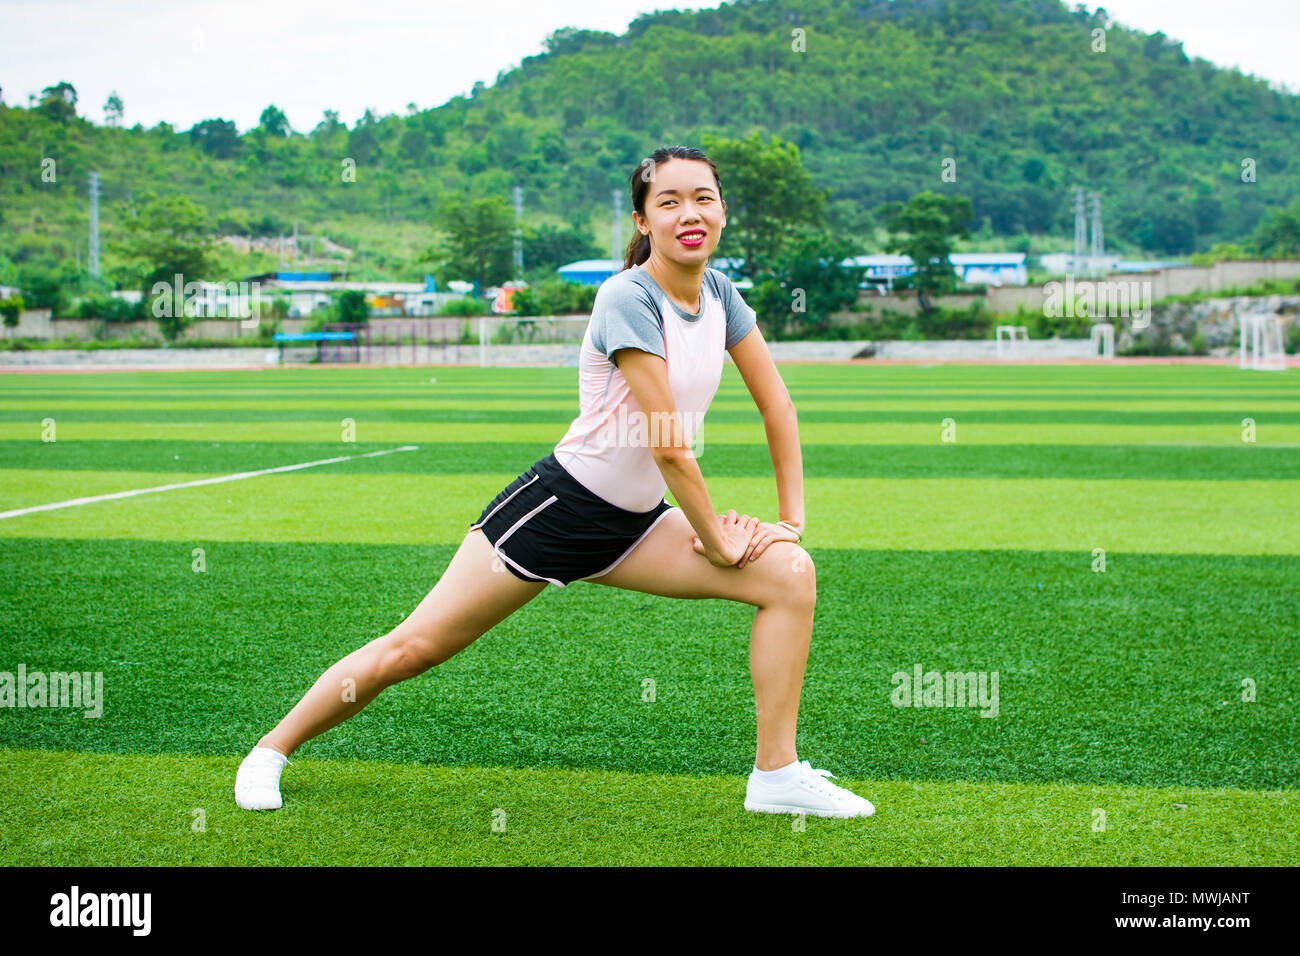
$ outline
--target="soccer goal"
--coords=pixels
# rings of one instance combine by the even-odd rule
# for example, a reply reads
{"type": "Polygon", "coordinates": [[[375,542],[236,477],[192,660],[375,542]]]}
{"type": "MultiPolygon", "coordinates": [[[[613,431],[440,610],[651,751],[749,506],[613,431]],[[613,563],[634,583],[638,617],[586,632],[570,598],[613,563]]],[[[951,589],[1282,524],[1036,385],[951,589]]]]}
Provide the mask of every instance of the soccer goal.
{"type": "Polygon", "coordinates": [[[537,366],[574,367],[578,365],[580,349],[589,320],[588,316],[566,317],[478,317],[479,367],[537,366]]]}
{"type": "Polygon", "coordinates": [[[1027,327],[1023,326],[999,325],[996,329],[996,354],[998,359],[1022,357],[1026,351],[1019,343],[1028,343],[1029,339],[1027,327]]]}
{"type": "Polygon", "coordinates": [[[1114,325],[1110,323],[1099,323],[1092,325],[1090,332],[1090,356],[1097,356],[1100,348],[1100,355],[1106,359],[1113,359],[1115,355],[1114,338],[1114,325]]]}
{"type": "Polygon", "coordinates": [[[1286,357],[1283,341],[1282,317],[1275,313],[1242,315],[1240,320],[1241,338],[1239,361],[1241,369],[1268,371],[1284,371],[1286,367],[1286,357]]]}

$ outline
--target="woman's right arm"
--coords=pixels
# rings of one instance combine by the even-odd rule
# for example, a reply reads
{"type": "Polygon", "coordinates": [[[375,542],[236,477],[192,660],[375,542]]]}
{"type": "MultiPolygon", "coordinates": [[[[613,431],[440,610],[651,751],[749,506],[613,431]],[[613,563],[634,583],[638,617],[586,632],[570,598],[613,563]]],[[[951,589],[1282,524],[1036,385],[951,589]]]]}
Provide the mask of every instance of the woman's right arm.
{"type": "Polygon", "coordinates": [[[616,350],[612,357],[646,419],[651,454],[674,498],[695,531],[710,562],[719,567],[733,566],[743,556],[758,522],[757,518],[749,518],[737,523],[735,513],[730,511],[726,522],[717,516],[702,475],[690,446],[685,443],[680,415],[675,408],[664,360],[657,355],[634,348],[616,350]],[[656,423],[665,423],[669,426],[659,431],[652,426],[656,423]]]}

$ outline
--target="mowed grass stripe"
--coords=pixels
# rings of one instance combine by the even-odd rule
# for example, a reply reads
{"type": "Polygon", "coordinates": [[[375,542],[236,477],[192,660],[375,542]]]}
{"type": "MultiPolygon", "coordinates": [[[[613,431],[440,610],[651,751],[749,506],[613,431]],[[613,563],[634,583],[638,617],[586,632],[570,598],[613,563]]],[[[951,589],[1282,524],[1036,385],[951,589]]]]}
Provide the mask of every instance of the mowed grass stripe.
{"type": "MultiPolygon", "coordinates": [[[[225,411],[178,408],[172,410],[125,408],[103,411],[69,409],[52,413],[0,408],[0,422],[28,423],[27,432],[38,431],[44,418],[52,418],[57,423],[177,422],[204,423],[219,417],[224,423],[314,422],[339,424],[343,419],[352,419],[359,425],[475,422],[487,426],[524,423],[551,424],[562,432],[579,413],[576,399],[567,410],[563,407],[541,408],[522,399],[514,407],[493,409],[467,405],[440,409],[425,409],[408,407],[351,409],[344,405],[316,408],[290,408],[254,407],[225,411]]],[[[798,410],[801,428],[806,424],[874,425],[888,423],[922,423],[934,426],[945,417],[962,424],[1060,425],[1069,424],[1148,425],[1185,425],[1213,424],[1225,429],[1240,429],[1244,418],[1251,418],[1262,426],[1300,425],[1300,411],[1269,410],[1244,403],[1233,411],[1162,411],[1143,408],[1083,409],[972,409],[955,406],[930,410],[913,410],[891,407],[855,410],[798,410]]],[[[742,408],[710,407],[704,425],[761,422],[761,417],[752,404],[742,408]]]]}
{"type": "MultiPolygon", "coordinates": [[[[887,445],[802,444],[804,475],[811,478],[850,477],[907,478],[949,477],[984,478],[1184,479],[1189,480],[1290,479],[1300,475],[1300,448],[1282,448],[1245,443],[1234,446],[1074,445],[987,445],[975,444],[887,445]]],[[[395,446],[371,443],[312,443],[103,440],[67,440],[48,443],[0,440],[0,469],[39,467],[43,470],[94,471],[206,472],[220,474],[282,466],[290,459],[294,462],[388,450],[395,446]]],[[[524,468],[554,450],[552,442],[430,442],[409,453],[353,459],[330,466],[333,472],[382,474],[397,473],[438,475],[477,472],[497,473],[524,468]]],[[[772,476],[774,467],[765,444],[727,444],[701,440],[697,447],[704,476],[772,476]]]]}
{"type": "MultiPolygon", "coordinates": [[[[810,478],[805,480],[808,539],[813,546],[839,548],[973,550],[1009,548],[1054,551],[1088,551],[1097,547],[1134,552],[1228,554],[1300,554],[1300,536],[1289,533],[1300,505],[1300,480],[1189,481],[959,478],[952,479],[810,478]]],[[[13,517],[0,522],[0,536],[195,541],[282,541],[429,544],[456,543],[495,495],[518,474],[327,474],[323,469],[266,476],[229,484],[197,487],[13,517]]],[[[8,469],[0,472],[0,510],[183,480],[183,474],[8,469]]],[[[776,488],[771,478],[715,476],[708,482],[713,502],[719,512],[731,508],[771,519],[777,514],[776,488]]]]}
{"type": "MultiPolygon", "coordinates": [[[[522,409],[532,412],[578,412],[577,394],[552,397],[515,395],[501,398],[441,398],[419,397],[352,398],[342,396],[285,398],[274,400],[259,398],[230,398],[156,399],[124,403],[118,399],[22,400],[4,402],[8,414],[25,411],[55,416],[68,412],[151,412],[166,421],[172,414],[203,412],[347,412],[355,415],[378,411],[427,412],[511,412],[522,409]]],[[[1124,401],[1075,398],[1026,399],[1022,398],[991,399],[981,396],[941,399],[889,396],[870,399],[847,395],[834,398],[803,399],[796,402],[800,417],[831,413],[906,413],[1039,412],[1058,409],[1063,413],[1097,412],[1122,414],[1162,412],[1240,414],[1246,410],[1263,418],[1300,412],[1300,401],[1235,396],[1227,399],[1170,398],[1124,401]]],[[[755,403],[747,397],[718,396],[711,402],[708,413],[754,411],[755,403]]]]}
{"type": "Polygon", "coordinates": [[[236,808],[231,787],[239,757],[150,756],[0,751],[0,796],[7,808],[6,826],[0,830],[0,861],[11,866],[119,866],[478,865],[677,866],[924,865],[1285,866],[1297,863],[1300,799],[1296,792],[839,780],[868,796],[879,808],[872,818],[843,820],[808,817],[797,831],[792,817],[743,811],[744,778],[736,775],[704,777],[545,769],[442,768],[377,761],[297,759],[282,778],[287,804],[279,811],[254,813],[236,808]],[[1106,811],[1104,832],[1092,830],[1097,808],[1106,811]],[[195,831],[196,810],[202,810],[203,828],[195,831]]]}
{"type": "MultiPolygon", "coordinates": [[[[1246,431],[1238,421],[1199,425],[1131,424],[1000,424],[971,422],[963,418],[956,420],[956,444],[1131,445],[1141,444],[1300,447],[1300,425],[1279,424],[1264,418],[1254,425],[1254,444],[1242,441],[1246,431]]],[[[333,420],[279,419],[259,422],[207,421],[87,421],[55,419],[55,441],[153,441],[335,443],[344,448],[344,414],[333,420]]],[[[552,448],[564,435],[568,422],[521,423],[517,421],[481,423],[385,421],[360,419],[352,427],[357,442],[409,444],[474,442],[487,439],[505,442],[547,442],[552,448]]],[[[800,444],[900,444],[941,445],[945,425],[938,416],[913,423],[824,423],[799,421],[800,444]]],[[[703,442],[766,444],[765,429],[759,417],[742,424],[719,422],[708,416],[699,430],[703,442]]],[[[39,418],[21,422],[0,422],[0,441],[31,442],[36,455],[46,429],[39,418]]]]}
{"type": "MultiPolygon", "coordinates": [[[[875,403],[922,398],[927,401],[1033,402],[1049,404],[1084,401],[1131,405],[1152,401],[1165,402],[1184,398],[1196,402],[1295,402],[1300,395],[1300,388],[1272,390],[1221,389],[1101,390],[1000,390],[988,388],[950,389],[882,388],[865,385],[834,387],[803,385],[790,389],[796,403],[836,401],[875,403]]],[[[479,401],[519,401],[522,390],[485,386],[481,388],[449,388],[427,383],[423,385],[328,389],[330,398],[342,403],[356,401],[458,401],[470,404],[479,401]]],[[[173,400],[181,389],[135,387],[121,390],[83,389],[0,391],[0,404],[10,407],[37,408],[49,401],[67,405],[86,402],[107,402],[153,406],[173,400]]],[[[216,399],[276,403],[316,399],[322,392],[318,386],[269,389],[235,385],[215,395],[208,390],[194,391],[195,400],[216,399]]],[[[577,400],[577,380],[563,385],[527,388],[527,397],[551,402],[577,400]]],[[[752,397],[740,382],[727,379],[720,385],[714,401],[752,403],[752,397]]]]}
{"type": "MultiPolygon", "coordinates": [[[[1300,619],[1296,614],[1297,560],[1289,557],[1167,556],[1108,551],[1103,572],[1090,553],[837,551],[812,546],[819,592],[813,639],[801,701],[799,755],[848,777],[1294,789],[1300,691],[1300,619]],[[909,679],[918,663],[924,672],[985,673],[985,699],[962,706],[895,706],[896,673],[909,679]],[[998,673],[996,701],[987,681],[998,673]]],[[[128,753],[239,753],[272,727],[332,663],[397,625],[423,598],[451,559],[452,548],[192,542],[0,541],[8,586],[0,595],[1,670],[103,672],[102,717],[63,707],[0,712],[0,747],[128,753]]],[[[593,768],[639,773],[736,774],[753,760],[754,716],[748,657],[753,608],[732,602],[675,600],[583,582],[547,590],[450,661],[385,691],[364,712],[303,746],[303,757],[380,759],[448,765],[593,768]],[[655,701],[644,700],[647,679],[655,681],[655,701]]]]}
{"type": "MultiPolygon", "coordinates": [[[[960,363],[900,364],[779,362],[783,378],[791,385],[838,389],[864,383],[877,387],[1042,389],[1057,390],[1075,385],[1091,390],[1149,388],[1225,388],[1266,391],[1290,387],[1286,377],[1243,371],[1230,364],[1072,364],[960,363]]],[[[0,394],[33,390],[159,388],[222,388],[242,383],[262,388],[312,388],[328,382],[331,387],[361,389],[429,384],[430,377],[442,386],[528,388],[560,387],[576,381],[576,368],[496,368],[421,366],[394,368],[329,368],[298,366],[232,371],[81,372],[37,378],[30,376],[0,376],[0,394]]],[[[723,375],[740,379],[734,366],[726,362],[723,375]]]]}

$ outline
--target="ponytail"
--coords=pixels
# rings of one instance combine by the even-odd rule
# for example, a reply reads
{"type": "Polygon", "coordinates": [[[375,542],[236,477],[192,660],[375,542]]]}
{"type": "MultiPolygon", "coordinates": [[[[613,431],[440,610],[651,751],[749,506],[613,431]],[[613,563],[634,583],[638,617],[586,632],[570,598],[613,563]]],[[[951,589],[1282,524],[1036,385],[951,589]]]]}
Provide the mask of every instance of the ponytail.
{"type": "Polygon", "coordinates": [[[651,250],[651,245],[648,235],[638,232],[627,245],[623,269],[627,270],[648,260],[651,250]]]}

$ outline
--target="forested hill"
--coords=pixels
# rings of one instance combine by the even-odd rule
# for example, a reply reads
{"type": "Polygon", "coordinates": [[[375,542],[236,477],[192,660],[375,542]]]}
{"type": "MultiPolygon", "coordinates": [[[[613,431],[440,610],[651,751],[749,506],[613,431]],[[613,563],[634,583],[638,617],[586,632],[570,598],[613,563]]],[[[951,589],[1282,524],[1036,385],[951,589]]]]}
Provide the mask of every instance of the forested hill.
{"type": "Polygon", "coordinates": [[[521,184],[530,216],[576,224],[604,243],[596,231],[607,219],[611,192],[655,145],[698,142],[703,132],[741,138],[756,127],[796,143],[815,180],[832,191],[832,224],[868,243],[876,206],[927,189],[969,196],[987,235],[1072,234],[1069,190],[1076,185],[1102,192],[1108,242],[1159,254],[1185,253],[1246,236],[1265,213],[1300,194],[1300,97],[1184,54],[1170,39],[1107,25],[1107,14],[1044,0],[744,0],[714,10],[644,14],[621,35],[562,29],[547,38],[546,52],[434,109],[380,117],[368,114],[350,128],[330,113],[311,130],[289,130],[280,111],[268,108],[259,127],[241,133],[215,117],[189,130],[108,127],[98,106],[51,96],[33,109],[0,106],[0,267],[70,260],[86,220],[86,173],[102,173],[102,229],[111,243],[130,204],[148,193],[182,192],[205,207],[217,232],[270,235],[293,228],[327,232],[337,241],[369,237],[384,263],[396,269],[415,257],[414,239],[395,249],[374,236],[412,236],[429,221],[439,194],[502,195],[521,184]],[[955,159],[956,182],[940,179],[944,158],[955,159]],[[56,160],[56,180],[41,177],[46,158],[56,160]],[[1241,181],[1246,160],[1253,161],[1257,182],[1241,181]],[[340,171],[348,158],[356,161],[355,183],[340,171]]]}

